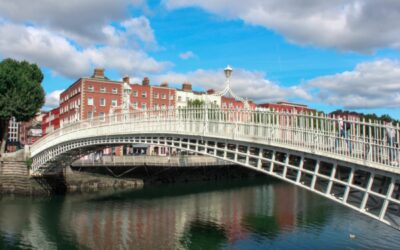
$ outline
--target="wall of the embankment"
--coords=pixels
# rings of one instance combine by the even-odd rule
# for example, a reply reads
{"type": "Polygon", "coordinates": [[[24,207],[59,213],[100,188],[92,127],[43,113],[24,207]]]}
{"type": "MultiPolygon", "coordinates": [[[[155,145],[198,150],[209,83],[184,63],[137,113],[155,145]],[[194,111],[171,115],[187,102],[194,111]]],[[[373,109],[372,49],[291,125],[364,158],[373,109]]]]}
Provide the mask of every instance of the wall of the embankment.
{"type": "Polygon", "coordinates": [[[46,190],[40,183],[29,177],[29,171],[27,166],[24,161],[4,161],[0,163],[0,194],[10,194],[33,195],[49,195],[49,190],[46,190]]]}
{"type": "Polygon", "coordinates": [[[142,180],[136,179],[118,179],[107,176],[103,176],[95,174],[75,172],[69,169],[60,175],[55,175],[37,178],[33,178],[29,176],[29,171],[25,161],[2,161],[0,164],[0,195],[10,194],[19,195],[43,195],[62,194],[72,192],[81,192],[94,191],[107,188],[134,188],[141,187],[143,184],[142,180]]]}

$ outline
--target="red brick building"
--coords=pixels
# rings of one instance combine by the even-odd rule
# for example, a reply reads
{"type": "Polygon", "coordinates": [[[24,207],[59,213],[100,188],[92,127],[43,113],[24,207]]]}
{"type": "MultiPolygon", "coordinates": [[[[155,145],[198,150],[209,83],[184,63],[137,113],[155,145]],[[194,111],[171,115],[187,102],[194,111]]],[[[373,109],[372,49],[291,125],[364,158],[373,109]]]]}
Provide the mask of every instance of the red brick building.
{"type": "Polygon", "coordinates": [[[152,86],[151,92],[152,96],[152,100],[151,104],[150,104],[153,109],[158,110],[173,109],[176,105],[176,90],[172,88],[169,88],[167,83],[164,83],[159,86],[152,86]]]}
{"type": "Polygon", "coordinates": [[[143,110],[150,109],[151,107],[151,88],[149,79],[147,77],[145,78],[144,78],[141,85],[137,83],[133,84],[130,85],[132,90],[131,89],[131,94],[130,98],[131,106],[134,110],[143,110]]]}
{"type": "Polygon", "coordinates": [[[130,84],[132,90],[131,95],[130,101],[132,106],[134,110],[143,110],[148,109],[163,110],[175,107],[176,94],[176,90],[172,88],[169,88],[167,83],[163,83],[159,86],[151,86],[149,78],[145,77],[142,82],[142,84],[130,84]]]}
{"type": "Polygon", "coordinates": [[[290,112],[288,113],[294,112],[294,111],[298,113],[304,112],[311,113],[309,112],[314,113],[317,111],[315,109],[311,109],[306,105],[293,103],[287,102],[279,102],[275,103],[269,103],[259,104],[258,107],[269,109],[274,111],[283,112],[290,112]]]}
{"type": "Polygon", "coordinates": [[[96,68],[92,77],[80,78],[67,89],[60,94],[60,127],[62,127],[69,123],[80,120],[100,117],[104,117],[111,112],[111,107],[122,106],[122,94],[123,86],[122,82],[109,80],[104,74],[104,70],[96,68]]]}
{"type": "MultiPolygon", "coordinates": [[[[242,109],[244,108],[244,104],[243,102],[232,97],[228,97],[222,96],[221,99],[221,104],[223,109],[242,109]]],[[[248,100],[249,108],[250,109],[254,110],[256,108],[256,104],[253,102],[248,100]]]]}
{"type": "Polygon", "coordinates": [[[44,136],[49,133],[50,133],[59,128],[60,128],[60,116],[59,118],[60,113],[60,109],[61,108],[57,107],[46,113],[44,115],[42,119],[42,123],[41,125],[42,131],[42,135],[44,136]]]}

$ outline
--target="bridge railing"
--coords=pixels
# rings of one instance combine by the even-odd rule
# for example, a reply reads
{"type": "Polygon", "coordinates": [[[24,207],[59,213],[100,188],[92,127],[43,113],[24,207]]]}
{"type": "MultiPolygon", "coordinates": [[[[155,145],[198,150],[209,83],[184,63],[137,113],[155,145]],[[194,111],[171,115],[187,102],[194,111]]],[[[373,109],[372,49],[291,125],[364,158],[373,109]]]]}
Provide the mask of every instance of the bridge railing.
{"type": "Polygon", "coordinates": [[[397,167],[399,162],[399,125],[394,125],[362,120],[346,120],[336,117],[331,117],[319,114],[305,113],[286,113],[269,111],[225,109],[197,107],[163,110],[149,110],[135,111],[127,114],[121,113],[78,122],[70,124],[49,134],[36,142],[31,148],[32,157],[51,147],[70,140],[78,140],[83,138],[101,136],[138,133],[172,133],[192,135],[221,137],[238,140],[255,141],[260,143],[294,147],[300,150],[304,150],[365,161],[393,167],[397,167]],[[387,135],[392,134],[394,138],[387,135]]]}

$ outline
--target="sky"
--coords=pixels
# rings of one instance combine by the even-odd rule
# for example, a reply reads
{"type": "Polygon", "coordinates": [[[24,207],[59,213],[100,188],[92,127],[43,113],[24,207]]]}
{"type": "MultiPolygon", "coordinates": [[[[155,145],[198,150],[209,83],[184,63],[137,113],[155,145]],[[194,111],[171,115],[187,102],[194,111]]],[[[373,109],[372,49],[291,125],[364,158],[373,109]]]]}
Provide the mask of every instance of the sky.
{"type": "Polygon", "coordinates": [[[400,1],[396,0],[245,0],[167,0],[155,1],[133,0],[74,0],[64,1],[42,0],[0,0],[0,59],[11,58],[37,63],[41,68],[45,77],[42,84],[46,92],[45,110],[58,106],[59,93],[80,78],[92,75],[94,67],[103,67],[108,78],[119,81],[125,75],[130,76],[132,82],[139,82],[146,75],[154,86],[167,81],[171,86],[180,87],[183,82],[190,82],[199,90],[212,88],[221,91],[225,83],[224,69],[228,64],[234,69],[230,84],[234,92],[257,103],[284,101],[303,103],[326,112],[343,109],[367,113],[388,114],[395,118],[400,119],[400,1]]]}

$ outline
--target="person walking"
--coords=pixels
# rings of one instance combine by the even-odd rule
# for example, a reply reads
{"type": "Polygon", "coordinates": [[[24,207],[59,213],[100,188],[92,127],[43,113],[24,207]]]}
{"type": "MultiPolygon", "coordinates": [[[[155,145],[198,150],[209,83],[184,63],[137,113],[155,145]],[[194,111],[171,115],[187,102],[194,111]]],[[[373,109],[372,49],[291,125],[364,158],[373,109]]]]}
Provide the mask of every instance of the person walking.
{"type": "Polygon", "coordinates": [[[396,153],[396,147],[395,149],[396,143],[396,131],[391,121],[386,121],[386,128],[385,126],[386,134],[386,141],[388,146],[389,158],[390,164],[396,164],[396,158],[397,160],[396,153]]]}
{"type": "Polygon", "coordinates": [[[346,145],[347,143],[347,148],[350,154],[351,154],[351,143],[349,139],[351,127],[351,124],[347,122],[346,123],[340,115],[338,118],[338,136],[336,144],[337,149],[343,145],[341,142],[345,141],[346,145]]]}

